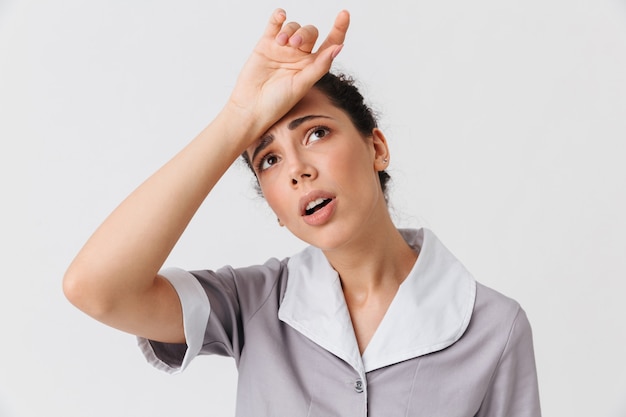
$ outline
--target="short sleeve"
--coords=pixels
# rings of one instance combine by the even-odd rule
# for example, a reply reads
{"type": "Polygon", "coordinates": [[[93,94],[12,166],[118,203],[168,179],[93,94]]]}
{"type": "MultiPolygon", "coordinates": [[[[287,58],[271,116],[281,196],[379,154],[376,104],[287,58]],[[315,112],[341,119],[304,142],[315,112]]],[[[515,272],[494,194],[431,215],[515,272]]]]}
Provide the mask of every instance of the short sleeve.
{"type": "Polygon", "coordinates": [[[531,328],[525,312],[520,308],[512,325],[507,342],[491,381],[490,388],[476,417],[541,417],[536,368],[533,345],[531,328]]]}
{"type": "Polygon", "coordinates": [[[210,314],[210,305],[208,297],[199,281],[189,272],[176,268],[167,268],[158,273],[169,281],[177,293],[180,300],[183,312],[183,324],[186,343],[182,344],[161,343],[138,337],[139,347],[149,363],[159,370],[172,374],[179,373],[187,367],[193,358],[200,353],[204,340],[204,336],[210,314]]]}
{"type": "Polygon", "coordinates": [[[165,343],[139,338],[139,346],[149,363],[160,370],[173,374],[183,371],[195,357],[200,355],[213,354],[232,357],[238,365],[245,339],[245,325],[257,312],[272,294],[278,296],[277,285],[279,278],[286,275],[285,263],[271,258],[265,264],[237,269],[227,266],[217,270],[187,271],[171,268],[163,270],[159,273],[170,282],[178,294],[182,306],[184,331],[186,343],[182,344],[165,343]]]}

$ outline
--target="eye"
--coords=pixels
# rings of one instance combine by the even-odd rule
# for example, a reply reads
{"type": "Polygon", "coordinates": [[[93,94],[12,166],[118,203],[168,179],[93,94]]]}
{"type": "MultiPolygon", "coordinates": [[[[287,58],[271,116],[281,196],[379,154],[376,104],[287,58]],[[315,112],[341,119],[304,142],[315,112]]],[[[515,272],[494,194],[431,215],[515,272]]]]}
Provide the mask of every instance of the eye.
{"type": "Polygon", "coordinates": [[[306,144],[317,141],[324,138],[325,137],[330,133],[330,129],[326,127],[322,126],[318,126],[309,130],[306,137],[306,144]]]}
{"type": "Polygon", "coordinates": [[[269,168],[275,164],[279,161],[278,157],[276,155],[270,153],[270,154],[266,155],[261,158],[260,159],[257,165],[257,169],[260,173],[261,172],[269,168]]]}

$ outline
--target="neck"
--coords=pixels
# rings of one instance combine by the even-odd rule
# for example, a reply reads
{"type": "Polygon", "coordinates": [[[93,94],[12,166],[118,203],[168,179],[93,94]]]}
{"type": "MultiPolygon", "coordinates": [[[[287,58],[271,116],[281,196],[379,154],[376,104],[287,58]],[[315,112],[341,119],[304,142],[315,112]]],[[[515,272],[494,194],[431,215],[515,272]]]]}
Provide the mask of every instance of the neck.
{"type": "Polygon", "coordinates": [[[413,250],[406,242],[389,217],[389,216],[374,230],[365,230],[356,238],[343,248],[323,252],[340,277],[346,298],[368,299],[371,295],[382,292],[395,292],[412,268],[417,258],[417,254],[413,250]]]}
{"type": "Polygon", "coordinates": [[[392,222],[387,213],[386,221],[375,223],[380,226],[372,229],[364,228],[361,234],[342,248],[324,252],[330,263],[339,274],[347,307],[349,311],[357,343],[362,355],[387,311],[400,286],[411,270],[417,258],[417,254],[410,248],[392,222]]]}

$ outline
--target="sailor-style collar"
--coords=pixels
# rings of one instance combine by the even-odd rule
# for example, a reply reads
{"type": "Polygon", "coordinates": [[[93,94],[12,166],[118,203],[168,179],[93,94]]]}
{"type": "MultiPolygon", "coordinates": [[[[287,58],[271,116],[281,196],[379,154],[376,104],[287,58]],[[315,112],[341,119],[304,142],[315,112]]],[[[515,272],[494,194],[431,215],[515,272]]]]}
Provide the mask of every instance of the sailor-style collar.
{"type": "Polygon", "coordinates": [[[322,347],[348,363],[363,376],[367,372],[416,357],[441,350],[453,344],[462,336],[470,322],[476,294],[476,283],[473,277],[429,229],[404,229],[400,231],[407,242],[419,255],[414,267],[400,286],[385,315],[364,353],[360,354],[338,274],[329,263],[320,249],[310,246],[288,260],[288,282],[283,301],[279,310],[279,319],[322,347]]]}

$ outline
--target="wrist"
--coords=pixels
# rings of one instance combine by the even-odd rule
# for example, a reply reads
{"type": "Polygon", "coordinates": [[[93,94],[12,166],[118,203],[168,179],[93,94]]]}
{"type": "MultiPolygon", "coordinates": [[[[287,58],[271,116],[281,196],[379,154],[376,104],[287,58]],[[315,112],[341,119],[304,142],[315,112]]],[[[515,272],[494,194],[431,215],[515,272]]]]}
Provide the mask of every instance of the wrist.
{"type": "Polygon", "coordinates": [[[243,151],[266,132],[272,124],[268,122],[263,121],[261,117],[248,109],[239,105],[230,99],[217,116],[216,121],[227,127],[228,134],[230,139],[241,146],[243,151]]]}

